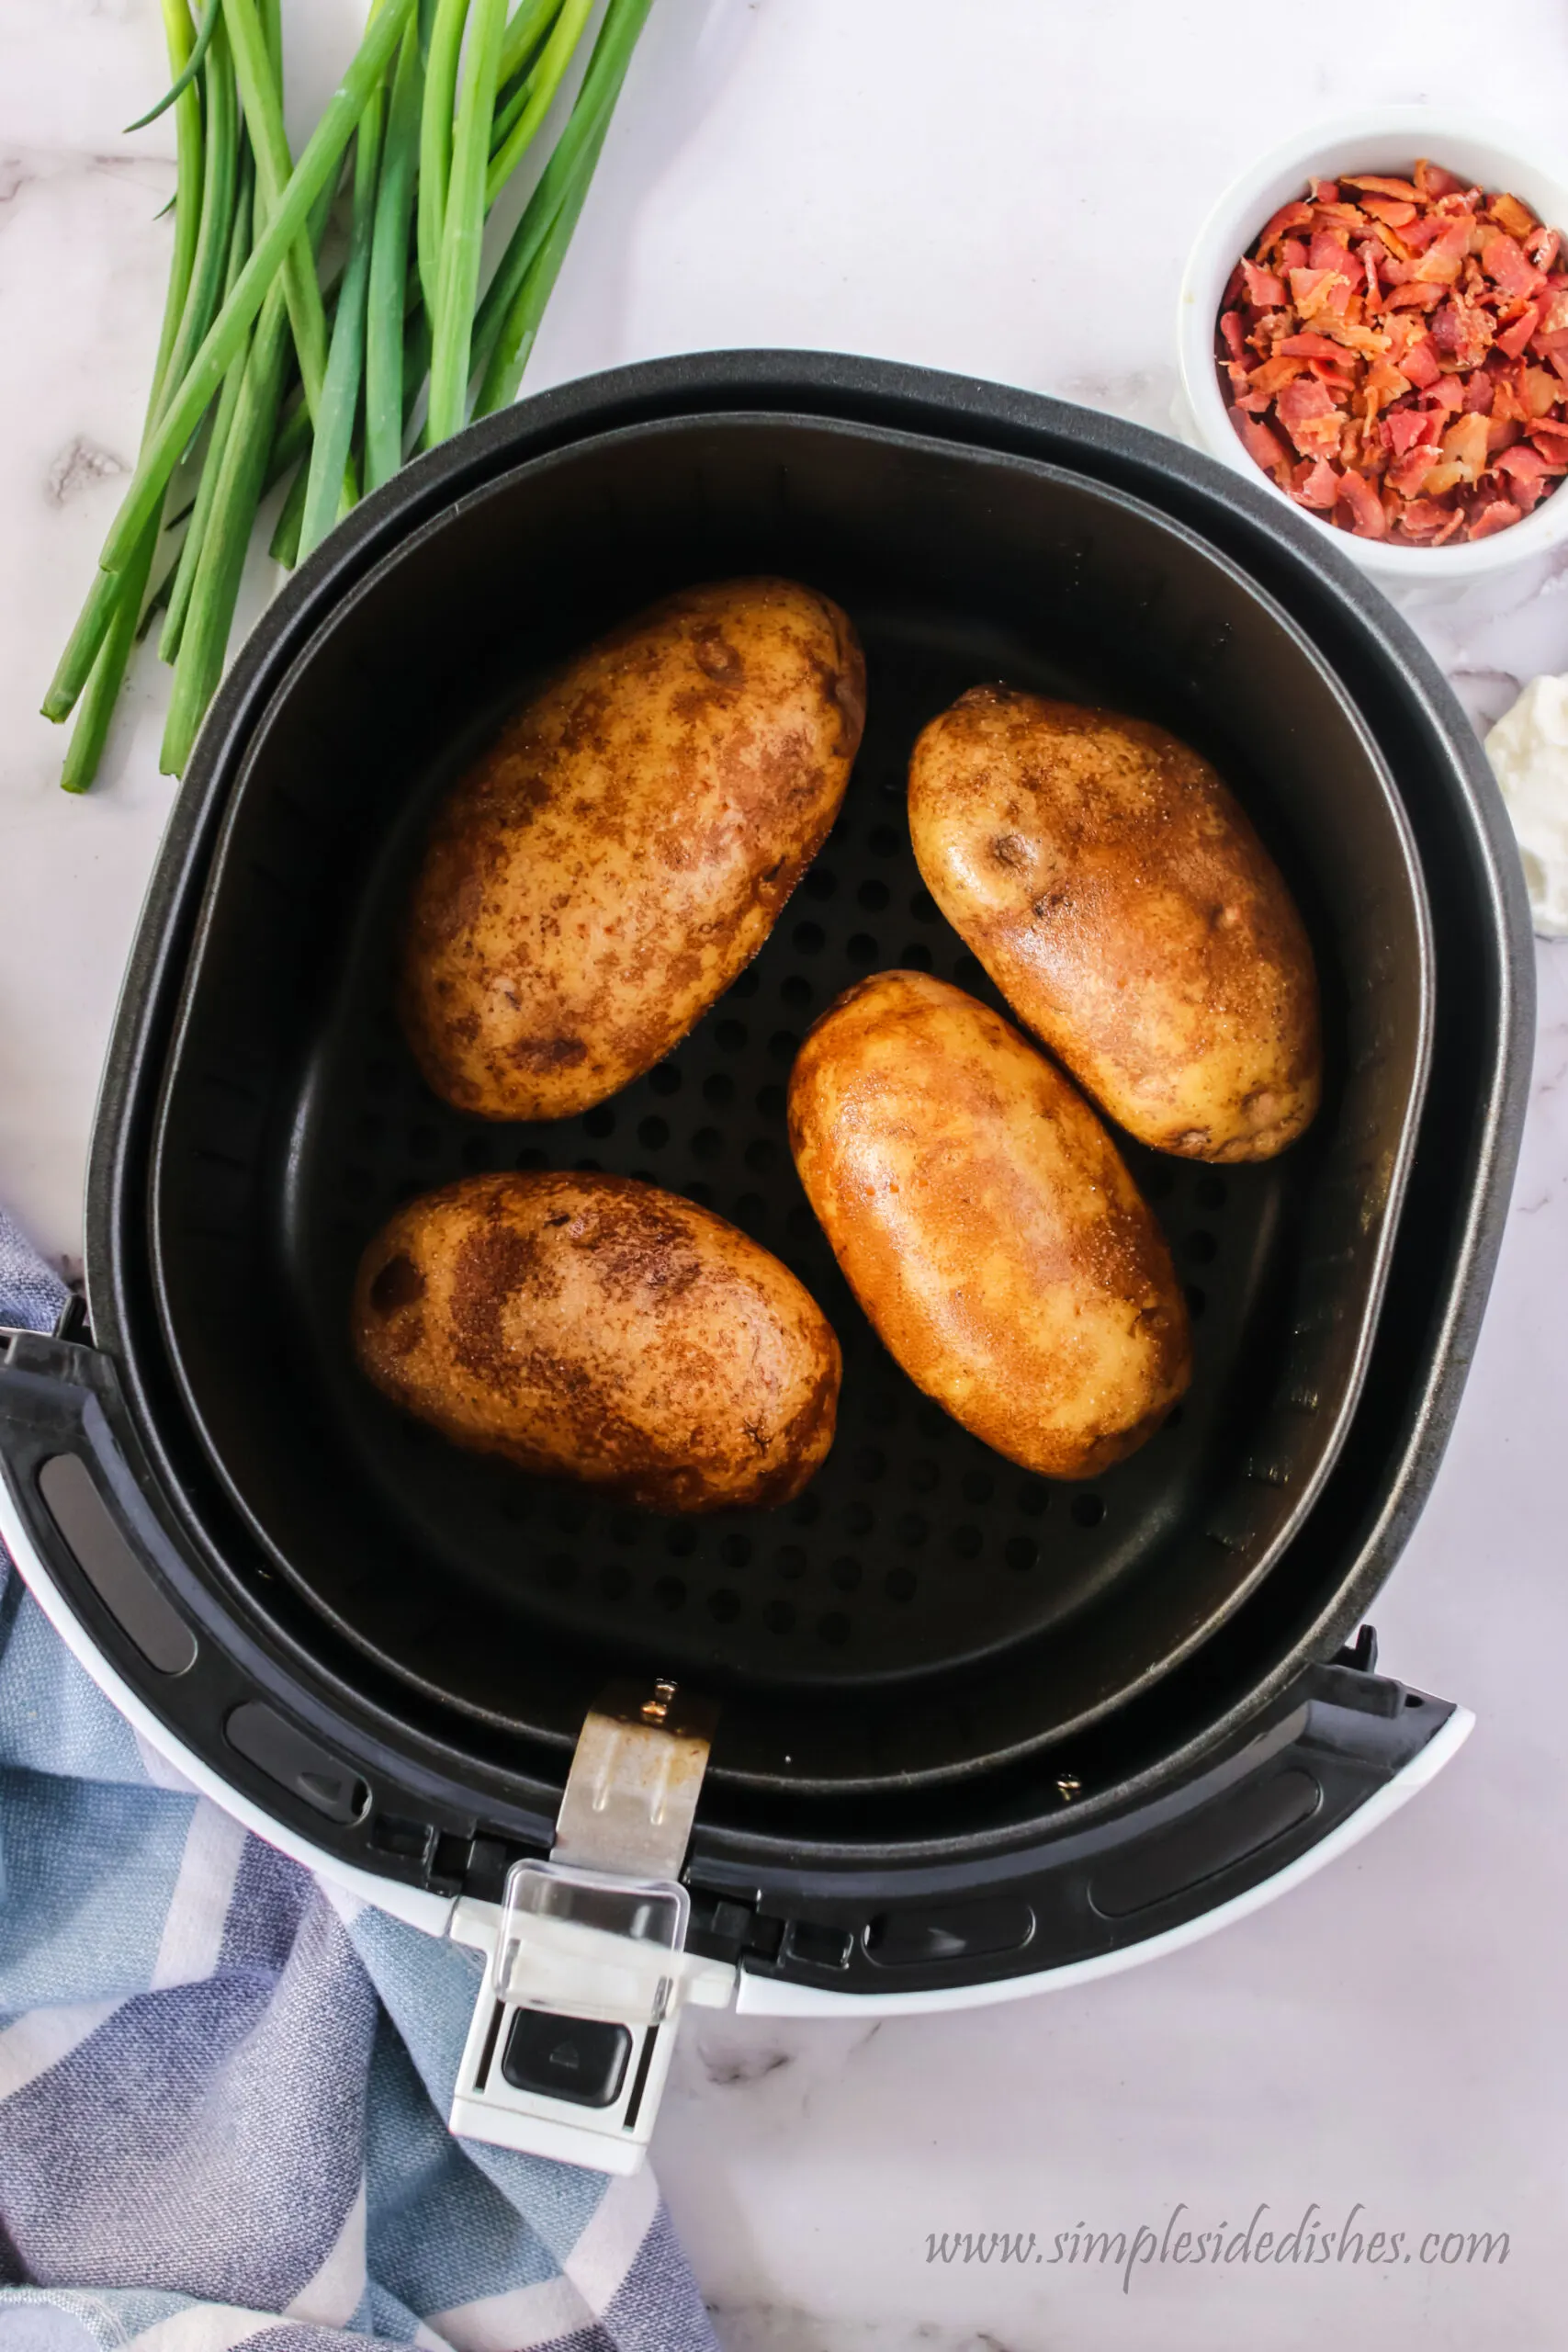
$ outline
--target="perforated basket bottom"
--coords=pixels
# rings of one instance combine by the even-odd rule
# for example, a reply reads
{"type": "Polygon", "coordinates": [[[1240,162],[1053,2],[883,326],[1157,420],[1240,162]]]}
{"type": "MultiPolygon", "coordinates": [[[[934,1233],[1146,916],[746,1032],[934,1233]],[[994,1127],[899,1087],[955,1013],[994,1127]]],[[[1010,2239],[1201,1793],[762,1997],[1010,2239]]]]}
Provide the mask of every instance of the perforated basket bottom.
{"type": "MultiPolygon", "coordinates": [[[[1299,1160],[1222,1172],[1123,1148],[1166,1229],[1195,1317],[1196,1375],[1188,1399],[1141,1453],[1089,1487],[1046,1483],[1003,1461],[919,1394],[882,1347],[852,1297],[802,1193],[788,1150],[784,1111],[788,1073],[803,1033],[840,990],[868,972],[898,967],[931,971],[1007,1010],[919,881],[903,812],[908,752],[922,723],[997,665],[858,616],[874,681],[867,733],[840,820],[758,958],[671,1057],[609,1102],[569,1122],[501,1126],[465,1119],[431,1096],[412,1066],[390,1008],[395,932],[434,778],[378,867],[305,1096],[295,1140],[284,1247],[326,1411],[385,1506],[402,1557],[412,1536],[426,1562],[431,1611],[447,1612],[468,1590],[518,1623],[615,1647],[627,1666],[688,1673],[711,1683],[842,1683],[919,1676],[996,1654],[1091,1610],[1126,1605],[1222,1481],[1234,1480],[1247,1360],[1269,1310],[1299,1160]],[[386,1407],[356,1373],[346,1347],[347,1299],[358,1252],[394,1204],[467,1172],[507,1168],[601,1170],[644,1178],[715,1209],[780,1256],[819,1301],[843,1345],[844,1374],[836,1444],[808,1491],[782,1510],[682,1521],[660,1520],[457,1451],[386,1407]]],[[[1089,699],[1100,682],[1013,646],[1004,663],[1012,683],[1089,699]]]]}

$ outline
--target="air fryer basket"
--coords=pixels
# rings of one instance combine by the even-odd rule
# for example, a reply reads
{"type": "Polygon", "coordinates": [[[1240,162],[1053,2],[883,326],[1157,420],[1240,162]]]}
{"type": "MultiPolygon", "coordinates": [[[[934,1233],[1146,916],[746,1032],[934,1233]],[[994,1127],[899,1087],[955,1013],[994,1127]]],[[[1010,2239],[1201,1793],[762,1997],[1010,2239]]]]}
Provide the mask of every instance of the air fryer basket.
{"type": "Polygon", "coordinates": [[[1291,1544],[1348,1428],[1374,1328],[1426,1073],[1432,1003],[1427,915],[1408,827],[1381,752],[1312,643],[1244,573],[1150,506],[1041,463],[835,422],[759,413],[633,425],[508,470],[393,548],[304,642],[249,740],[209,878],[161,1100],[149,1220],[166,1352],[212,1467],[267,1561],[341,1636],[429,1706],[515,1737],[569,1747],[593,1690],[624,1670],[674,1672],[725,1699],[713,1772],[719,1785],[831,1793],[940,1781],[1080,1734],[1198,1651],[1265,1577],[1292,1575],[1291,1544]],[[1328,1099],[1309,1139],[1269,1167],[1217,1170],[1129,1151],[1190,1286],[1199,1372],[1179,1419],[1091,1489],[1049,1486],[1005,1464],[920,1396],[874,1340],[806,1207],[784,1138],[783,1090],[800,1034],[840,989],[868,970],[911,964],[998,1000],[918,883],[903,812],[904,767],[917,729],[967,684],[991,676],[1157,718],[1212,754],[1277,851],[1308,917],[1324,985],[1329,1047],[1328,1099]],[[584,1118],[527,1128],[462,1120],[422,1086],[389,1010],[395,929],[431,801],[540,670],[652,595],[694,580],[763,570],[798,575],[840,598],[863,631],[871,675],[867,737],[840,821],[760,958],[665,1065],[584,1118]],[[806,1496],[781,1513],[666,1522],[460,1454],[394,1415],[355,1373],[345,1340],[348,1282],[363,1243],[396,1202],[471,1169],[598,1166],[680,1188],[727,1215],[788,1261],[824,1306],[845,1347],[844,1398],[834,1453],[806,1496]]]}

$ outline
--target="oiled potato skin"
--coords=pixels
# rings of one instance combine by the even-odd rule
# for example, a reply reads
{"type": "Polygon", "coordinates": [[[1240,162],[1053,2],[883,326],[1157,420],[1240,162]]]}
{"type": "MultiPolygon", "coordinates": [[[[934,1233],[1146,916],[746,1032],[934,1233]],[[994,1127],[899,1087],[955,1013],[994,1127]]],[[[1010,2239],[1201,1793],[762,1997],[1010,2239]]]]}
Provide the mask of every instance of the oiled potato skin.
{"type": "Polygon", "coordinates": [[[1088,1477],[1123,1457],[1149,1436],[1187,1386],[1190,1367],[1188,1315],[1164,1240],[1101,1123],[1070,1083],[1003,1019],[952,986],[914,971],[893,971],[864,981],[840,997],[807,1036],[792,1074],[788,1109],[791,1145],[807,1193],[852,1287],[883,1341],[917,1385],[998,1453],[1044,1476],[1088,1477]]]}
{"type": "Polygon", "coordinates": [[[785,581],[761,579],[694,587],[638,616],[570,663],[506,728],[439,808],[415,884],[405,935],[400,998],[404,1031],[428,1084],[458,1109],[497,1119],[554,1119],[599,1103],[667,1054],[758,951],[839,811],[864,721],[864,660],[848,617],[823,595],[785,581]]]}
{"type": "Polygon", "coordinates": [[[597,1174],[476,1175],[400,1209],[364,1251],[354,1292],[352,1338],[360,1366],[388,1396],[461,1446],[503,1455],[528,1471],[578,1478],[661,1513],[779,1504],[800,1491],[832,1443],[840,1370],[839,1343],[813,1298],[768,1251],[709,1211],[633,1180],[597,1174]]]}
{"type": "Polygon", "coordinates": [[[1280,875],[1240,808],[1209,763],[1158,726],[989,685],[968,692],[921,732],[910,763],[908,806],[914,852],[927,888],[1023,1023],[1052,1048],[1112,1119],[1143,1142],[1172,1154],[1221,1162],[1266,1159],[1292,1144],[1314,1117],[1322,1090],[1318,997],[1310,944],[1280,875]]]}

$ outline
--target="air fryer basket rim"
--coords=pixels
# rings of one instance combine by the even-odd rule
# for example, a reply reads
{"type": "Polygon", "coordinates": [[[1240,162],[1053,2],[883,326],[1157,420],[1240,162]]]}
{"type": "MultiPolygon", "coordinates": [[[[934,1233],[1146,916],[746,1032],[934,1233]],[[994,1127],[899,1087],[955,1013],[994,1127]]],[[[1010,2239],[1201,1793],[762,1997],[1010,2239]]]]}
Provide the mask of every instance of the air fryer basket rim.
{"type": "MultiPolygon", "coordinates": [[[[1397,1017],[1389,1080],[1376,1081],[1371,1097],[1366,1093],[1371,1080],[1357,1081],[1362,1109],[1382,1097],[1381,1141],[1353,1147],[1355,1153],[1368,1153],[1381,1171],[1380,1211],[1374,1219],[1359,1213],[1346,1229],[1341,1213],[1332,1256],[1321,1236],[1310,1264],[1319,1264],[1318,1281],[1346,1293],[1327,1321],[1338,1332],[1354,1335],[1348,1356],[1336,1344],[1331,1370],[1304,1336],[1291,1344],[1292,1361],[1306,1350],[1289,1384],[1293,1395],[1267,1435],[1261,1427],[1251,1442],[1270,1469],[1268,1493],[1255,1485],[1241,1491],[1253,1498],[1224,1511],[1223,1535],[1206,1532],[1222,1524],[1205,1518],[1192,1523],[1192,1539],[1204,1563],[1190,1611],[1184,1599],[1188,1573],[1172,1563],[1155,1582],[1149,1600],[1131,1608],[1115,1605],[1112,1627],[1086,1658],[1081,1694],[1065,1696],[1070,1657],[1060,1638],[1053,1639],[1048,1687],[1036,1690],[1033,1675],[1025,1670],[1030,1694],[1003,1706],[1001,1689],[988,1679],[978,1724],[965,1731],[959,1752],[948,1755],[938,1743],[930,1758],[911,1752],[907,1738],[873,1740],[857,1764],[855,1742],[827,1734],[818,1716],[811,1727],[787,1716],[778,1730],[749,1728],[761,1702],[751,1701],[742,1714],[738,1697],[728,1709],[723,1755],[715,1754],[714,1775],[727,1784],[773,1789],[783,1764],[798,1793],[846,1794],[851,1788],[907,1790],[980,1769],[988,1771],[1083,1730],[1145,1689],[1210,1637],[1278,1559],[1310,1510],[1350,1419],[1397,1224],[1397,1209],[1414,1136],[1430,1040],[1429,932],[1414,842],[1385,763],[1356,711],[1309,641],[1270,598],[1264,595],[1231,563],[1182,526],[1107,485],[1085,485],[1063,469],[1014,455],[975,451],[931,436],[878,433],[835,422],[830,426],[766,411],[623,427],[605,435],[585,437],[570,449],[505,471],[488,490],[464,501],[461,516],[437,516],[411,535],[351,588],[324,624],[310,634],[267,713],[260,713],[228,800],[227,812],[188,967],[183,1015],[177,1024],[166,1069],[152,1178],[153,1198],[160,1204],[153,1218],[154,1272],[168,1353],[184,1395],[187,1420],[199,1433],[236,1506],[286,1579],[301,1578],[315,1605],[352,1640],[367,1640],[372,1657],[423,1691],[433,1703],[455,1706],[516,1737],[552,1737],[569,1748],[574,1720],[570,1684],[548,1701],[558,1719],[548,1726],[513,1695],[522,1686],[509,1680],[507,1704],[502,1713],[468,1695],[461,1681],[444,1680],[424,1669],[423,1645],[416,1661],[401,1663],[368,1635],[362,1636],[353,1616],[337,1619],[330,1594],[295,1567],[314,1543],[318,1512],[313,1504],[302,1520],[297,1512],[292,1539],[275,1532],[232,1468],[221,1436],[216,1436],[206,1388],[225,1358],[244,1364],[249,1351],[233,1359],[229,1339],[217,1363],[199,1345],[193,1363],[190,1318],[170,1302],[183,1297],[202,1315],[210,1278],[197,1280],[193,1290],[189,1272],[171,1271],[186,1254],[184,1216],[168,1212],[166,1171],[171,1162],[169,1135],[180,1138],[171,1157],[177,1170],[195,1148],[188,1118],[193,1071],[213,1070],[214,1076],[198,1081],[200,1094],[219,1082],[211,1046],[191,1048],[191,1030],[201,1031],[214,988],[210,965],[223,962],[225,930],[236,913],[236,891],[247,896],[256,857],[254,831],[248,837],[251,857],[244,855],[246,837],[235,834],[249,800],[272,787],[266,783],[268,757],[272,775],[287,776],[291,813],[302,794],[309,804],[328,792],[334,774],[342,774],[341,760],[330,759],[314,781],[308,764],[301,771],[286,754],[279,772],[277,752],[266,751],[280,707],[299,700],[311,663],[320,675],[357,677],[363,654],[356,658],[352,646],[384,642],[383,631],[405,626],[412,594],[416,607],[422,598],[413,583],[425,583],[431,579],[434,556],[435,594],[452,595],[455,582],[440,571],[440,541],[454,528],[471,537],[477,527],[482,543],[487,511],[506,512],[561,475],[573,486],[566,493],[570,506],[585,498],[591,508],[607,467],[618,458],[640,467],[642,478],[674,479],[682,455],[706,494],[713,480],[723,481],[726,450],[758,453],[750,461],[764,473],[784,456],[797,481],[808,478],[812,446],[828,448],[864,477],[878,459],[896,476],[900,467],[912,483],[919,469],[953,473],[976,513],[997,503],[997,478],[1013,472],[1040,497],[1066,501],[1079,521],[1075,526],[1060,520],[1055,527],[1092,527],[1107,532],[1119,514],[1124,526],[1144,535],[1137,543],[1140,561],[1153,564],[1157,574],[1162,544],[1171,552],[1183,549],[1195,575],[1182,581],[1176,639],[1185,646],[1189,612],[1202,610],[1207,579],[1219,601],[1214,609],[1232,616],[1219,625],[1225,630],[1239,629],[1244,644],[1249,628],[1265,630],[1255,657],[1264,661],[1266,646],[1289,646],[1298,669],[1336,710],[1363,758],[1368,786],[1381,814],[1383,847],[1379,853],[1375,827],[1366,850],[1374,870],[1399,874],[1397,886],[1385,879],[1385,888],[1401,893],[1385,917],[1400,938],[1400,922],[1415,968],[1394,957],[1386,968],[1399,976],[1380,982],[1368,1005],[1404,996],[1408,1010],[1397,1017]],[[1304,1415],[1293,1393],[1304,1381],[1322,1391],[1321,1404],[1314,1400],[1304,1415]],[[359,610],[374,601],[387,614],[380,629],[359,610]],[[1355,1250],[1342,1252],[1352,1262],[1339,1266],[1340,1247],[1348,1236],[1355,1250]],[[1197,1609],[1195,1597],[1213,1582],[1213,1595],[1197,1609]],[[177,1107],[183,1097],[186,1113],[182,1123],[177,1107]],[[1404,1023],[1405,1042],[1399,1043],[1401,1018],[1404,1023]],[[1217,1541],[1227,1548],[1216,1558],[1217,1541]]],[[[1325,1130],[1318,1155],[1323,1179],[1335,1200],[1346,1197],[1352,1146],[1334,1142],[1335,1129],[1349,1115],[1359,1136],[1359,1117],[1348,1103],[1343,1113],[1325,1108],[1325,1130]]],[[[652,1631],[659,1670],[682,1670],[671,1661],[668,1627],[660,1618],[652,1631]]],[[[1251,691],[1248,657],[1235,651],[1224,673],[1234,682],[1221,706],[1235,701],[1237,669],[1251,691]]],[[[887,1632],[907,1629],[911,1618],[908,1601],[880,1611],[880,1622],[887,1632]]],[[[1320,713],[1315,725],[1298,712],[1293,720],[1302,740],[1320,740],[1329,721],[1320,713]]],[[[190,1212],[204,1228],[210,1219],[209,1187],[204,1182],[190,1212]]],[[[1011,1572],[1000,1576],[1013,1610],[1026,1589],[1011,1572]]],[[[1309,1295],[1310,1320],[1295,1327],[1301,1332],[1324,1325],[1315,1294],[1309,1295]]],[[[619,1640],[632,1640],[625,1601],[610,1612],[620,1628],[619,1640]]],[[[928,1569],[919,1581],[927,1597],[936,1593],[952,1574],[932,1577],[928,1569]]],[[[238,1415],[242,1430],[253,1426],[264,1392],[238,1415]]],[[[855,1610],[856,1623],[878,1613],[863,1592],[855,1610]]],[[[1368,789],[1350,797],[1351,809],[1369,810],[1368,789]]],[[[1068,1549],[1081,1548],[1092,1540],[1068,1531],[1068,1549]]],[[[467,1494],[457,1490],[452,1507],[460,1514],[467,1510],[467,1494]]],[[[1312,793],[1328,789],[1318,753],[1319,779],[1311,787],[1312,793]]],[[[831,1460],[817,1487],[845,1465],[831,1460]]],[[[1387,1046],[1367,1060],[1390,1065],[1387,1046]]],[[[1292,1164],[1299,1184],[1306,1164],[1298,1158],[1292,1164]]],[[[416,1165],[411,1171],[416,1182],[433,1181],[416,1165]]],[[[240,1438],[243,1457],[254,1457],[246,1436],[240,1438]]],[[[299,1146],[291,1122],[290,1164],[299,1146]]],[[[315,732],[308,722],[301,744],[309,747],[315,732]]],[[[1032,570],[1035,537],[1025,535],[1032,570]]],[[[1238,1458],[1231,1476],[1240,1484],[1243,1465],[1238,1458]]],[[[240,1323],[250,1320],[252,1308],[239,1307],[240,1323]]],[[[409,1458],[401,1445],[391,1450],[407,1465],[409,1458]]],[[[767,1532],[774,1542],[782,1532],[771,1523],[767,1532]]],[[[233,1406],[227,1411],[231,1433],[236,1420],[233,1406]]],[[[226,1332],[233,1327],[234,1310],[224,1319],[226,1332]]],[[[842,1628],[851,1622],[840,1614],[833,1623],[842,1628]]],[[[761,1596],[752,1599],[751,1614],[761,1607],[761,1596]]],[[[686,1671],[700,1679],[700,1667],[688,1666],[686,1671]]],[[[506,1637],[497,1629],[496,1642],[504,1648],[506,1637]]],[[[961,1620],[968,1616],[968,1603],[960,1608],[961,1620]]],[[[1329,760],[1327,776],[1339,773],[1329,760]]],[[[1379,1035],[1387,1013],[1378,1015],[1379,1035]]],[[[516,1540],[505,1533],[509,1552],[516,1540]]],[[[897,1721],[908,1721],[897,1704],[897,1721]]]]}
{"type": "MultiPolygon", "coordinates": [[[[1500,805],[1456,703],[1406,626],[1355,571],[1238,479],[1157,435],[1027,394],[880,363],[791,353],[738,353],[653,363],[546,393],[434,453],[360,509],[281,594],[243,652],[216,705],[173,814],[128,969],[95,1126],[88,1203],[88,1277],[96,1335],[112,1355],[141,1303],[120,1237],[128,1206],[134,1233],[135,1165],[146,1058],[177,983],[191,902],[188,877],[203,865],[217,818],[212,781],[260,684],[277,675],[302,619],[322,608],[401,526],[404,510],[432,512],[521,447],[541,448],[625,418],[753,402],[905,424],[1055,458],[1188,514],[1313,612],[1314,634],[1387,670],[1401,704],[1440,749],[1461,822],[1463,857],[1483,935],[1488,1029],[1463,1150],[1468,1183],[1450,1249],[1441,1327],[1423,1335],[1414,1394],[1379,1480],[1377,1503],[1357,1521],[1348,1570],[1308,1618],[1266,1634],[1240,1684],[1198,1693],[1174,1740],[1085,1804],[1122,1804],[1234,1736],[1284,1690],[1305,1659],[1332,1650],[1389,1570],[1423,1500],[1456,1407],[1500,1233],[1526,1091],[1533,972],[1522,889],[1500,805]],[[1359,628],[1346,635],[1341,610],[1350,609],[1359,628]]],[[[707,1825],[698,1837],[717,1850],[804,1849],[812,1840],[707,1825]]],[[[366,1701],[357,1720],[399,1732],[366,1701]]],[[[409,1733],[405,1744],[438,1759],[444,1751],[409,1733]]],[[[476,1764],[468,1785],[495,1777],[476,1764]]],[[[989,1835],[976,1824],[960,1842],[989,1835]]]]}

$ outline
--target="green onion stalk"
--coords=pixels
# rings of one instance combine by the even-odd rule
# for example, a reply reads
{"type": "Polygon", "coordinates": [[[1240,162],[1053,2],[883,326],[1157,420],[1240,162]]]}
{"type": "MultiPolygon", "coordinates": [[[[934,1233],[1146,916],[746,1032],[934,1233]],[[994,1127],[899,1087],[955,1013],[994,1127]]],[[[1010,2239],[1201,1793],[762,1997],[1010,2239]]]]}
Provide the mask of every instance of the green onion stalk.
{"type": "Polygon", "coordinates": [[[485,220],[559,109],[595,0],[373,0],[362,41],[297,160],[283,124],[280,0],[204,0],[194,24],[190,0],[161,0],[172,85],[135,129],[173,109],[176,133],[175,228],[168,289],[138,462],[42,707],[56,722],[76,714],[62,781],[79,793],[94,781],[133,645],[161,609],[160,654],[175,670],[161,764],[183,774],[226,659],[243,569],[263,498],[291,476],[271,545],[285,563],[312,553],[360,493],[383,487],[403,462],[424,392],[423,447],[514,399],[597,164],[650,0],[610,0],[579,88],[521,217],[481,293],[485,220]],[[342,255],[324,272],[318,257],[334,206],[343,216],[342,255]]]}

